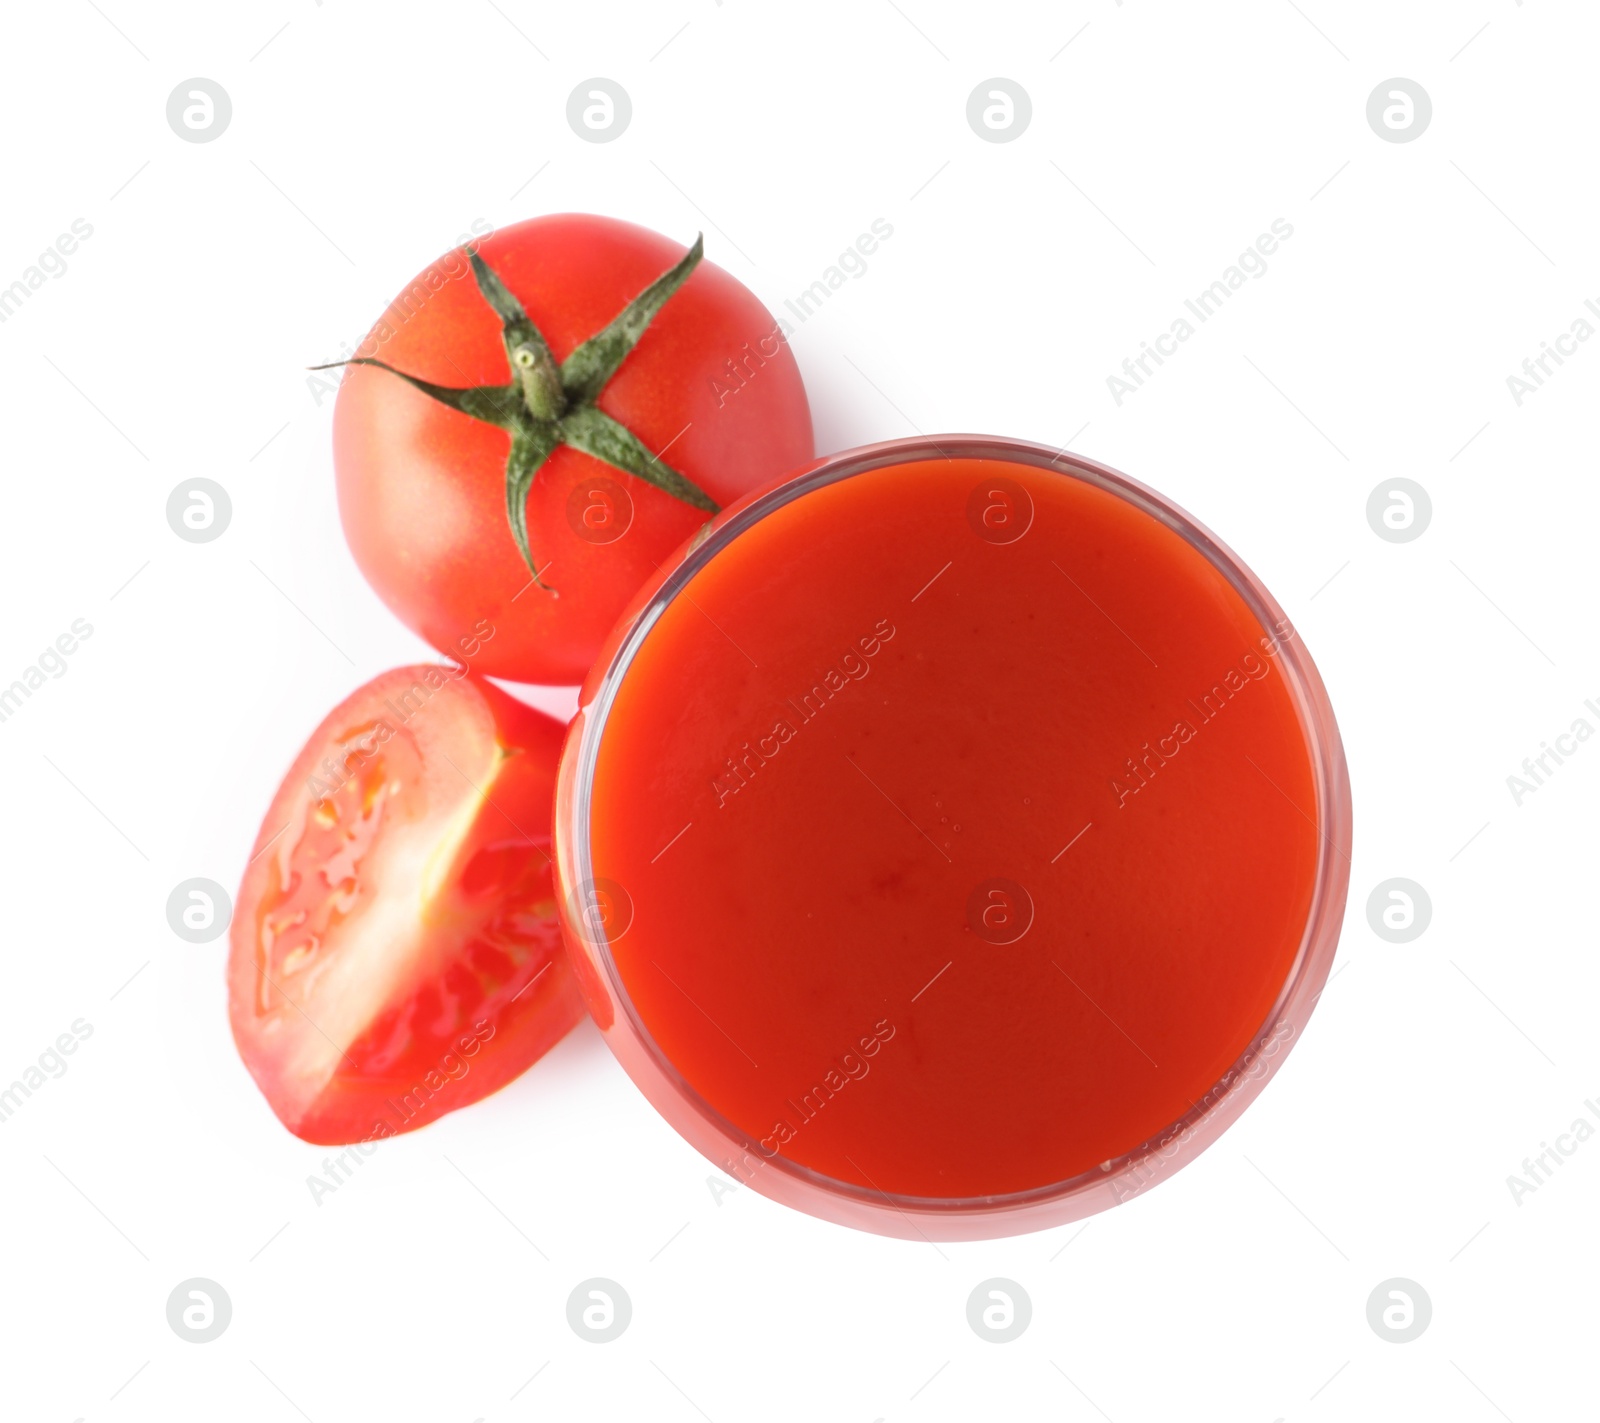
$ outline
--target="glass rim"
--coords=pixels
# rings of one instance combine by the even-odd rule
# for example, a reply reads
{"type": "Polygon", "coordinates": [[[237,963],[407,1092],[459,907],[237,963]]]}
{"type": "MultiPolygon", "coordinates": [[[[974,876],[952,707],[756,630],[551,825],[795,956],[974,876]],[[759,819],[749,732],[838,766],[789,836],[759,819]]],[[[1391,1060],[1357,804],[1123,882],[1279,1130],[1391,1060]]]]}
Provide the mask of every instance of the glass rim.
{"type": "MultiPolygon", "coordinates": [[[[958,1230],[945,1239],[1003,1234],[1007,1218],[1032,1217],[1019,1231],[1069,1222],[1129,1199],[1180,1169],[1218,1138],[1256,1096],[1288,1054],[1318,1000],[1334,959],[1348,889],[1352,816],[1347,765],[1331,702],[1296,628],[1276,653],[1306,741],[1317,797],[1318,856],[1313,890],[1296,956],[1264,1021],[1235,1062],[1188,1111],[1130,1150],[1070,1178],[1017,1192],[985,1196],[935,1197],[890,1193],[838,1179],[761,1148],[759,1141],[722,1115],[683,1075],[657,1042],[629,994],[604,931],[576,933],[591,951],[630,1034],[664,1082],[737,1157],[755,1157],[797,1184],[882,1217],[898,1216],[924,1239],[914,1217],[967,1219],[980,1229],[958,1230]]],[[[574,792],[555,829],[566,835],[573,885],[594,883],[590,838],[593,785],[599,750],[619,685],[661,615],[706,565],[748,529],[777,510],[825,486],[884,467],[960,458],[1026,465],[1083,481],[1122,498],[1177,533],[1222,574],[1266,632],[1293,623],[1254,573],[1216,535],[1172,501],[1114,469],[1063,450],[1009,437],[953,434],[898,439],[840,451],[731,507],[690,540],[612,644],[605,668],[591,671],[575,749],[574,792]]],[[[870,1229],[912,1237],[891,1219],[879,1219],[870,1229]]],[[[557,897],[564,920],[569,916],[570,884],[557,897]]],[[[776,1198],[807,1208],[790,1193],[776,1198]]]]}

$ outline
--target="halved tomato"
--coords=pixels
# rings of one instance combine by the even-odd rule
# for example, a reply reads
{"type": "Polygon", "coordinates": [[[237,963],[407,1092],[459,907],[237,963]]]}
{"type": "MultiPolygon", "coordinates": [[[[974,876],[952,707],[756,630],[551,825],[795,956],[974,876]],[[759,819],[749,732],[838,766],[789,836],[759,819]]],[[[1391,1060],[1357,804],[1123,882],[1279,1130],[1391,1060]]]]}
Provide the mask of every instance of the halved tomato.
{"type": "Polygon", "coordinates": [[[243,1060],[280,1121],[303,1140],[329,1144],[367,1141],[415,1128],[487,1095],[521,1073],[566,1033],[583,1014],[557,923],[550,859],[553,783],[564,727],[459,667],[416,665],[388,672],[357,690],[317,728],[287,775],[262,826],[235,905],[228,976],[231,1026],[243,1060]]]}

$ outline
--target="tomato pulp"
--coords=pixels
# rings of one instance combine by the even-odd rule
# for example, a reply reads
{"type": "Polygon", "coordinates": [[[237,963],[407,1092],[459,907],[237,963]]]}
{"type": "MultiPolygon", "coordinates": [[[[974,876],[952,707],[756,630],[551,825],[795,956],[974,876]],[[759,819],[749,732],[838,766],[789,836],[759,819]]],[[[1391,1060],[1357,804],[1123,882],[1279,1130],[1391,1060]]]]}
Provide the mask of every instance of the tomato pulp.
{"type": "Polygon", "coordinates": [[[952,1203],[1019,1197],[1104,1171],[1216,1106],[1264,1040],[1307,943],[1315,903],[1327,899],[1328,825],[1349,836],[1337,730],[1312,728],[1321,688],[1289,622],[1210,537],[1139,487],[1091,466],[941,456],[936,440],[914,457],[870,467],[735,511],[629,636],[564,756],[560,831],[584,842],[562,847],[567,923],[592,1009],[632,1073],[690,1139],[760,1187],[786,1172],[862,1198],[952,1203]],[[615,1041],[620,1019],[660,1070],[615,1041]]]}

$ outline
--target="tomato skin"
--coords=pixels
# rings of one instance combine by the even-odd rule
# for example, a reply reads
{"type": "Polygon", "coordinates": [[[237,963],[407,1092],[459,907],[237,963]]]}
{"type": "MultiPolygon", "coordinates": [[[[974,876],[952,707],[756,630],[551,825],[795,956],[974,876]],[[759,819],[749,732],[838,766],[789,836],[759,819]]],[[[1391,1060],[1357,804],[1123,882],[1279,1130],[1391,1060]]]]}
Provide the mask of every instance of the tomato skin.
{"type": "MultiPolygon", "coordinates": [[[[556,595],[535,588],[509,530],[504,489],[508,433],[441,405],[384,370],[352,365],[345,373],[334,410],[334,450],[341,518],[351,550],[368,581],[400,619],[449,657],[480,618],[496,631],[474,671],[525,682],[574,683],[582,678],[623,605],[666,555],[705,523],[705,513],[568,445],[557,448],[536,476],[527,504],[530,551],[556,595]],[[580,512],[596,479],[621,486],[632,506],[630,525],[614,542],[596,542],[575,530],[568,502],[580,512]]],[[[811,415],[797,366],[777,323],[748,288],[706,260],[667,302],[596,402],[721,506],[813,459],[811,415]]],[[[477,244],[483,258],[518,298],[560,362],[683,256],[683,245],[629,223],[586,214],[539,217],[498,230],[477,244]]],[[[506,383],[510,377],[497,319],[480,294],[459,250],[432,265],[388,311],[358,351],[415,376],[452,387],[506,383]]]]}
{"type": "Polygon", "coordinates": [[[266,814],[240,888],[230,932],[229,1007],[233,1036],[246,1066],[284,1126],[306,1141],[327,1144],[363,1142],[414,1129],[493,1092],[527,1069],[584,1015],[556,921],[550,854],[553,783],[563,726],[458,667],[421,666],[396,669],[359,688],[326,718],[300,752],[266,814]]]}

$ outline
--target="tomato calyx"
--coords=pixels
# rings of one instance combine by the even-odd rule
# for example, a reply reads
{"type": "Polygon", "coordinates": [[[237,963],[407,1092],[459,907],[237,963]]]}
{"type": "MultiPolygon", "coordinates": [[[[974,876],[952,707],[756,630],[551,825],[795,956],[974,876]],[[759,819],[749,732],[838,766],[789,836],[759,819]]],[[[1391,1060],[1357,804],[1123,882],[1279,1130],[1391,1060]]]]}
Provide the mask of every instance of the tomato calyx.
{"type": "Polygon", "coordinates": [[[680,261],[636,296],[606,327],[573,350],[560,364],[518,299],[472,247],[467,251],[479,292],[500,320],[502,341],[512,378],[507,384],[458,388],[439,385],[402,371],[377,358],[360,357],[310,368],[318,370],[350,365],[372,366],[397,376],[422,393],[464,415],[508,431],[512,440],[505,467],[508,522],[517,547],[538,586],[548,591],[529,544],[526,516],[527,499],[537,474],[554,450],[563,444],[639,478],[683,502],[714,515],[720,508],[698,485],[660,459],[631,430],[599,409],[595,402],[663,306],[685,282],[703,257],[702,233],[680,261]]]}

